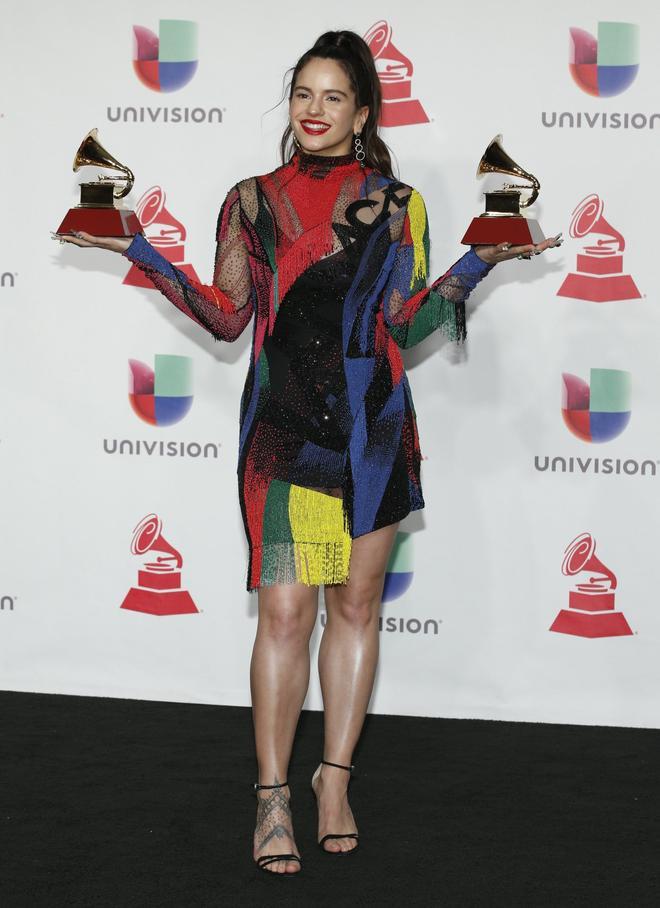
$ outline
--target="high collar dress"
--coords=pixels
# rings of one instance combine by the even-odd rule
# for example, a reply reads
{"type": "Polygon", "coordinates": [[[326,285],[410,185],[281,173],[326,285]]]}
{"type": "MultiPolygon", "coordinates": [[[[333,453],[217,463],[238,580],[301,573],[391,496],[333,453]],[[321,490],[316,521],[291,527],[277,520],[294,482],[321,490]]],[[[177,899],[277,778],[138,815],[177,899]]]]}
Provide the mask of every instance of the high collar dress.
{"type": "Polygon", "coordinates": [[[424,506],[420,477],[421,453],[414,405],[400,350],[415,345],[437,329],[456,342],[465,337],[465,298],[490,269],[471,248],[442,277],[428,283],[429,231],[424,201],[417,190],[368,166],[362,167],[353,155],[323,156],[297,151],[287,165],[237,183],[226,196],[218,217],[213,284],[203,285],[191,279],[157,252],[142,235],[136,235],[125,254],[170,301],[219,340],[235,341],[252,320],[250,361],[240,405],[237,475],[240,505],[249,550],[246,584],[248,590],[275,583],[334,584],[348,581],[352,539],[396,522],[424,506]]]}

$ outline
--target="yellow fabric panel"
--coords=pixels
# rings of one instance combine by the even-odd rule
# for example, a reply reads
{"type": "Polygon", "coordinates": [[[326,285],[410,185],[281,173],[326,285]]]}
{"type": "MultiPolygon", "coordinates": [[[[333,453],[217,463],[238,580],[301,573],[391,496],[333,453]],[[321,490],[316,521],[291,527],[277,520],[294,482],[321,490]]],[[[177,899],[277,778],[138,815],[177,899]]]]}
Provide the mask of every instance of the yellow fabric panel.
{"type": "Polygon", "coordinates": [[[346,529],[341,498],[292,484],[289,499],[289,517],[292,535],[295,545],[296,570],[298,582],[310,585],[345,583],[348,578],[352,540],[346,529]]]}
{"type": "Polygon", "coordinates": [[[427,260],[424,239],[427,222],[426,212],[423,198],[417,190],[413,189],[408,200],[407,215],[409,220],[410,230],[413,243],[413,252],[414,256],[410,287],[412,289],[418,281],[424,281],[427,276],[427,260]]]}

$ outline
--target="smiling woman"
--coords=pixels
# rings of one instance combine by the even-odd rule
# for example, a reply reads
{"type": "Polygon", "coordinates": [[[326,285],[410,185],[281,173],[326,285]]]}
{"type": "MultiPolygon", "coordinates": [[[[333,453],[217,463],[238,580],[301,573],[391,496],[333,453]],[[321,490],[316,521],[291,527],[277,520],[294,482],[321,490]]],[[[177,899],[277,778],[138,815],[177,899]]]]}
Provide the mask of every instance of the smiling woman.
{"type": "Polygon", "coordinates": [[[302,863],[294,838],[286,777],[294,736],[310,678],[309,641],[316,622],[319,586],[323,584],[326,613],[319,653],[319,670],[324,706],[325,755],[311,781],[319,807],[318,843],[326,854],[355,853],[359,833],[346,797],[352,757],[371,696],[378,655],[379,611],[388,559],[400,519],[424,506],[420,477],[421,456],[413,398],[400,353],[439,329],[456,341],[465,337],[465,298],[496,262],[548,248],[553,239],[537,247],[472,247],[445,273],[429,284],[430,231],[422,195],[393,176],[389,151],[377,132],[381,105],[380,85],[371,53],[363,39],[352,31],[325,32],[294,66],[290,87],[288,123],[281,141],[282,165],[267,173],[242,180],[229,190],[219,213],[213,283],[203,286],[170,263],[139,234],[130,241],[77,234],[66,241],[123,252],[174,305],[221,341],[234,341],[253,319],[250,362],[241,400],[238,467],[239,498],[249,550],[246,588],[259,591],[259,618],[251,665],[251,686],[259,778],[253,855],[260,869],[276,875],[298,873],[302,863]]]}

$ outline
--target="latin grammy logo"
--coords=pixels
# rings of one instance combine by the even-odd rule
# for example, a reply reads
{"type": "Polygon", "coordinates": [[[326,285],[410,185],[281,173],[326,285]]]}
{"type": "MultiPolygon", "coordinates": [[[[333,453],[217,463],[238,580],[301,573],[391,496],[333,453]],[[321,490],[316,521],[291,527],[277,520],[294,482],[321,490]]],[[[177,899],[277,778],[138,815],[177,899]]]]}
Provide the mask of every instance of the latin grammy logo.
{"type": "Polygon", "coordinates": [[[565,550],[561,573],[568,576],[582,575],[569,594],[569,608],[560,611],[550,629],[555,632],[591,638],[631,635],[632,631],[622,612],[615,611],[615,590],[617,586],[616,575],[595,556],[595,541],[589,532],[576,537],[565,550]]]}
{"type": "Polygon", "coordinates": [[[389,127],[427,123],[429,119],[419,100],[412,98],[412,83],[413,63],[399,51],[391,41],[392,27],[384,20],[380,20],[369,29],[364,38],[372,53],[381,85],[383,103],[380,121],[380,126],[389,127]]]}
{"type": "Polygon", "coordinates": [[[639,299],[641,295],[632,277],[623,273],[623,251],[625,247],[624,237],[603,218],[603,203],[597,194],[590,194],[574,210],[569,231],[571,238],[580,239],[590,234],[600,235],[594,244],[584,246],[582,252],[577,255],[576,272],[568,273],[557,295],[594,302],[601,302],[639,299]]]}
{"type": "Polygon", "coordinates": [[[152,553],[153,560],[144,563],[138,571],[138,585],[130,589],[120,608],[162,616],[178,614],[197,613],[198,611],[189,593],[181,588],[181,576],[182,558],[179,552],[165,540],[162,534],[162,522],[156,514],[150,514],[141,520],[135,529],[131,545],[131,552],[136,555],[144,555],[148,552],[152,553]]]}
{"type": "MultiPolygon", "coordinates": [[[[158,252],[190,278],[199,281],[193,266],[185,263],[184,242],[186,238],[185,226],[173,216],[165,206],[166,197],[163,189],[156,185],[143,194],[136,206],[136,214],[145,232],[145,237],[158,252]]],[[[153,289],[153,285],[142,271],[133,264],[124,279],[122,284],[153,289]]]]}

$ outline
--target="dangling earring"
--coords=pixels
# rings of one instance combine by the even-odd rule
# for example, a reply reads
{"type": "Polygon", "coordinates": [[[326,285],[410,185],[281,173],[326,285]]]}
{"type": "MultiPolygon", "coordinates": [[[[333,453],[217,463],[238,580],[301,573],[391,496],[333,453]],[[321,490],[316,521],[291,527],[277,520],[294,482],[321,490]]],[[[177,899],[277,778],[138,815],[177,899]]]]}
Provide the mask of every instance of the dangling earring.
{"type": "Polygon", "coordinates": [[[364,162],[366,155],[360,138],[361,134],[359,131],[358,133],[354,134],[354,145],[355,157],[357,161],[359,161],[361,167],[365,166],[364,162]]]}
{"type": "Polygon", "coordinates": [[[298,150],[301,147],[294,130],[291,121],[289,121],[289,126],[293,140],[294,144],[298,150]]]}

